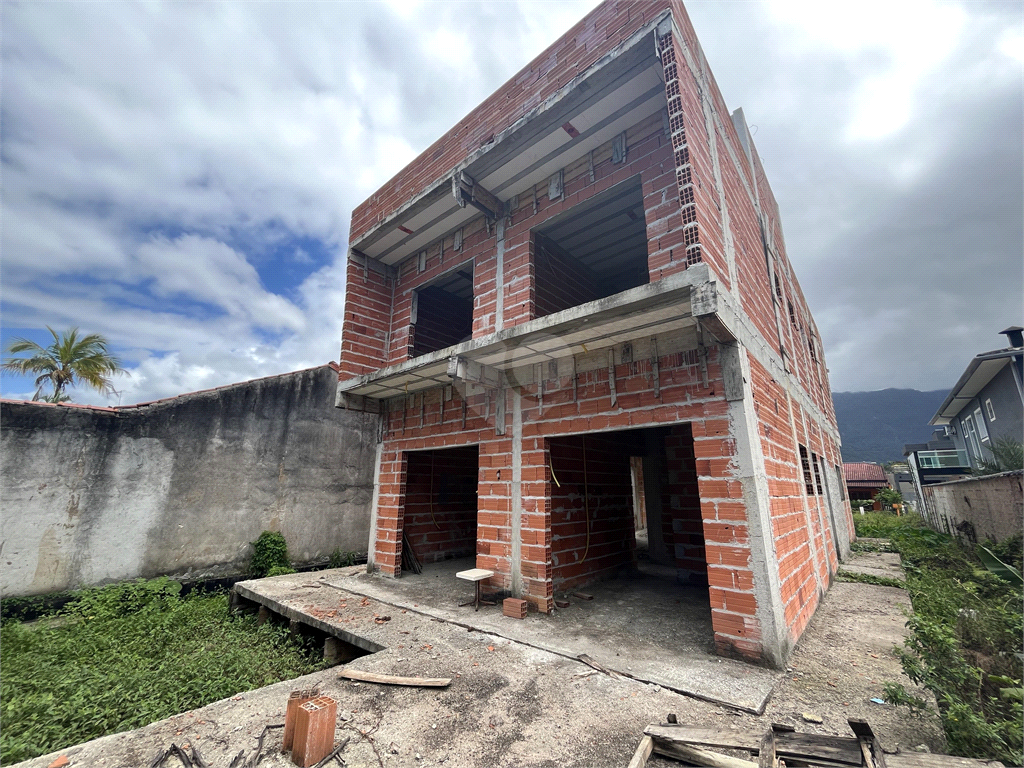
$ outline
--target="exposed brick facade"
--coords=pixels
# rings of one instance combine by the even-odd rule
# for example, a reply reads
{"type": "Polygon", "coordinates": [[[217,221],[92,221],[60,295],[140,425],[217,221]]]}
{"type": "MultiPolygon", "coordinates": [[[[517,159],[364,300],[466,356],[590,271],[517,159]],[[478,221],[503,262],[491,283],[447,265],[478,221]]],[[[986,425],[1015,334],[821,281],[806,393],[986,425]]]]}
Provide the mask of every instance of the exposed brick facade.
{"type": "Polygon", "coordinates": [[[546,247],[534,230],[564,212],[621,182],[637,179],[642,186],[650,284],[704,263],[727,304],[735,307],[735,339],[725,341],[698,327],[688,347],[644,339],[609,347],[613,364],[593,362],[607,350],[566,350],[560,360],[511,377],[508,386],[490,388],[456,383],[381,401],[382,438],[372,562],[386,574],[400,575],[402,530],[422,560],[473,552],[469,531],[475,527],[476,566],[496,571],[488,587],[524,597],[542,612],[552,609],[553,593],[612,573],[634,561],[630,457],[643,456],[649,526],[682,577],[707,585],[716,645],[720,652],[780,664],[814,613],[852,533],[849,506],[832,487],[841,482],[839,441],[819,336],[787,257],[777,207],[746,126],[729,115],[681,3],[672,0],[607,2],[595,10],[354,211],[351,234],[353,243],[450,175],[466,158],[572,83],[639,31],[655,28],[665,108],[628,126],[621,148],[611,141],[573,158],[562,168],[562,191],[551,198],[547,181],[511,191],[499,247],[496,223],[481,215],[389,268],[355,253],[348,264],[340,381],[343,391],[360,376],[416,359],[425,340],[454,343],[468,330],[421,301],[413,324],[415,294],[461,265],[473,267],[472,338],[478,341],[590,300],[598,294],[593,278],[568,255],[546,247]],[[441,463],[456,493],[441,502],[431,484],[441,463]],[[813,482],[805,482],[801,446],[809,458],[813,482]]]}

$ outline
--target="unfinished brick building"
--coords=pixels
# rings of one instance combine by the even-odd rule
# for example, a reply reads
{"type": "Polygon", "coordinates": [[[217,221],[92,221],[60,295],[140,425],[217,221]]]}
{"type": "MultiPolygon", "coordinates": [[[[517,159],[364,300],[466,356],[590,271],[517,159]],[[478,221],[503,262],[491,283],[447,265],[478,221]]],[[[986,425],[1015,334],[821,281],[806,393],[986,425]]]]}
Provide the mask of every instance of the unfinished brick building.
{"type": "Polygon", "coordinates": [[[740,109],[729,114],[680,1],[607,1],[592,12],[356,209],[351,227],[338,406],[381,413],[369,552],[370,567],[399,577],[404,545],[425,562],[475,555],[476,566],[494,571],[489,590],[527,598],[542,613],[552,610],[554,593],[614,574],[635,560],[636,501],[642,488],[650,557],[707,592],[717,651],[771,664],[781,664],[813,614],[849,541],[853,521],[842,487],[840,443],[819,336],[786,254],[778,209],[740,109]]]}

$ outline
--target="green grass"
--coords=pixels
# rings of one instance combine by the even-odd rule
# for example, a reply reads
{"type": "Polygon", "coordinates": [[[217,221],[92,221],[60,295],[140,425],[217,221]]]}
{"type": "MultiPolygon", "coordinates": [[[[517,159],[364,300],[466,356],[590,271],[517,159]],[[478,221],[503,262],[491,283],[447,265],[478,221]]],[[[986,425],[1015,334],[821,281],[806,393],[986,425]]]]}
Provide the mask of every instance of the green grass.
{"type": "MultiPolygon", "coordinates": [[[[930,689],[938,702],[938,713],[951,753],[967,757],[995,759],[1019,766],[1024,759],[1021,693],[1022,666],[1021,657],[1024,628],[1024,596],[1021,589],[987,571],[973,551],[961,547],[952,537],[927,529],[918,516],[875,513],[854,516],[858,536],[888,538],[902,559],[914,612],[907,623],[911,635],[897,652],[906,675],[914,682],[930,689]]],[[[892,703],[916,705],[900,684],[888,684],[887,697],[892,703]]],[[[1020,537],[997,548],[1005,558],[1021,549],[1020,537]]]]}
{"type": "Polygon", "coordinates": [[[837,580],[843,582],[852,582],[894,587],[902,589],[906,587],[905,583],[897,579],[871,574],[867,574],[848,571],[840,569],[835,576],[837,580]]]}
{"type": "Polygon", "coordinates": [[[128,730],[252,689],[322,669],[326,665],[288,637],[287,629],[268,623],[256,628],[254,616],[229,616],[227,593],[193,593],[183,599],[177,594],[181,586],[164,578],[83,591],[59,614],[60,622],[42,621],[31,625],[9,620],[0,629],[3,663],[0,691],[0,759],[5,765],[107,734],[128,730]]]}

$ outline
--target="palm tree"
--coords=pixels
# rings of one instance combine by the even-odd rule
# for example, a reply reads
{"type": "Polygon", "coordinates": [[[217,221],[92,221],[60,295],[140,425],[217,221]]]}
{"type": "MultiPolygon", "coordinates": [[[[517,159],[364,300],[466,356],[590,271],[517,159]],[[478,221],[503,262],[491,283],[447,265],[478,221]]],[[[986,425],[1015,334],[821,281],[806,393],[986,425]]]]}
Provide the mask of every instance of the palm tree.
{"type": "Polygon", "coordinates": [[[13,355],[27,353],[26,357],[7,357],[0,367],[5,372],[21,375],[40,374],[35,381],[37,389],[33,399],[56,403],[69,401],[71,397],[64,392],[65,388],[83,384],[107,394],[115,392],[110,378],[119,373],[128,373],[121,366],[118,358],[108,352],[108,342],[105,337],[95,334],[80,336],[77,327],[59,334],[47,326],[54,339],[53,343],[46,347],[24,338],[16,338],[8,345],[6,352],[13,355]],[[52,394],[43,396],[43,390],[48,384],[53,390],[52,394]]]}

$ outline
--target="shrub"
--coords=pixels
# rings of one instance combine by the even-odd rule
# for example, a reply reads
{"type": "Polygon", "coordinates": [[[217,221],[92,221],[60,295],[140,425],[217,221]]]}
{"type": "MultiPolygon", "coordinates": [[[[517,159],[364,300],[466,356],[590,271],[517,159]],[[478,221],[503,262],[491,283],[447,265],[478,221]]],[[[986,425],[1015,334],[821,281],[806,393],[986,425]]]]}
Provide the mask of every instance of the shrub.
{"type": "MultiPolygon", "coordinates": [[[[952,753],[975,758],[999,759],[1008,764],[1021,765],[1024,733],[1020,695],[1022,674],[1021,655],[1024,626],[1024,596],[1020,587],[984,569],[973,551],[961,547],[952,537],[927,529],[916,515],[897,516],[880,513],[854,517],[858,535],[887,536],[903,562],[914,613],[906,624],[911,633],[897,653],[907,677],[933,691],[949,747],[952,753]]],[[[918,707],[899,685],[890,685],[886,691],[889,702],[918,707]]]]}
{"type": "Polygon", "coordinates": [[[271,577],[296,573],[297,571],[289,566],[285,566],[275,565],[268,571],[267,576],[271,577]]]}
{"type": "Polygon", "coordinates": [[[343,551],[338,547],[330,554],[329,565],[330,568],[339,568],[354,565],[358,559],[358,553],[354,551],[343,551]]]}
{"type": "Polygon", "coordinates": [[[282,533],[264,530],[256,541],[252,542],[253,552],[249,567],[249,575],[255,578],[262,578],[267,576],[274,567],[290,568],[287,545],[282,533]]]}

